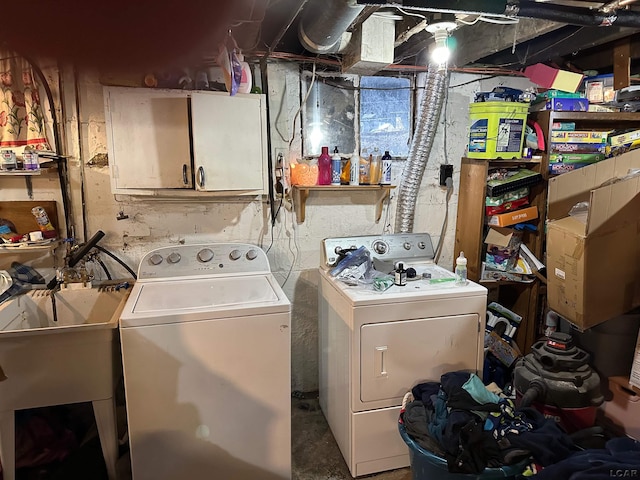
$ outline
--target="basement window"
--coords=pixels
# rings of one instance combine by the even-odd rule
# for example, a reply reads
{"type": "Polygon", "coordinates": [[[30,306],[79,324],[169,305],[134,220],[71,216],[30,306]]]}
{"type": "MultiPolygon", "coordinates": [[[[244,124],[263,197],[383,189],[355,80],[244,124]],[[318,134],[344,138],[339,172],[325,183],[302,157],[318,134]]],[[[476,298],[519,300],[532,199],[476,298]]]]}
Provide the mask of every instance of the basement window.
{"type": "Polygon", "coordinates": [[[412,91],[410,78],[386,77],[358,77],[354,76],[332,77],[317,75],[311,86],[312,76],[310,72],[304,72],[302,79],[303,98],[309,92],[302,110],[303,118],[303,156],[316,156],[320,154],[322,146],[328,146],[331,153],[336,145],[341,153],[347,154],[367,148],[371,152],[375,146],[383,153],[386,149],[395,157],[407,157],[411,131],[412,91]]]}
{"type": "Polygon", "coordinates": [[[360,145],[371,150],[377,146],[382,153],[387,149],[393,157],[404,157],[408,156],[410,138],[411,115],[411,86],[409,78],[385,77],[362,77],[360,81],[360,145]]]}

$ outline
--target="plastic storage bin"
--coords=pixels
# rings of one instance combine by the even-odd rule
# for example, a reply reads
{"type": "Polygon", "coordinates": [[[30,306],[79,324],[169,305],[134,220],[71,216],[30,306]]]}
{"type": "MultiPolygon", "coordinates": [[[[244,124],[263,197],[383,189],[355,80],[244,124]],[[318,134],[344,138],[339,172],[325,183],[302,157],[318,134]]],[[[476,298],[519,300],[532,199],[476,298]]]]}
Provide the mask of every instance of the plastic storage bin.
{"type": "Polygon", "coordinates": [[[525,125],[528,113],[529,103],[494,101],[471,103],[469,113],[470,120],[468,150],[467,155],[470,158],[520,158],[524,141],[525,125]]]}
{"type": "Polygon", "coordinates": [[[515,479],[515,476],[521,473],[526,466],[527,462],[521,462],[515,465],[505,466],[498,468],[487,468],[480,474],[461,474],[449,472],[446,460],[426,450],[413,440],[408,434],[403,424],[398,423],[400,435],[408,446],[409,450],[410,465],[412,474],[412,480],[470,480],[515,479]]]}

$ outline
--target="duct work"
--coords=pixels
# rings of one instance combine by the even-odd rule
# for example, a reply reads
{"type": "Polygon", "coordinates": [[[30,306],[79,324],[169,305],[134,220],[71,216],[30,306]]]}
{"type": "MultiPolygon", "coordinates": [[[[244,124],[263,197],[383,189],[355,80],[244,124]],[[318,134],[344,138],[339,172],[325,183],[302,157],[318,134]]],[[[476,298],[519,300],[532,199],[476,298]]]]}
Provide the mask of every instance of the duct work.
{"type": "Polygon", "coordinates": [[[357,5],[354,0],[330,0],[323,2],[309,2],[303,11],[298,30],[298,36],[303,46],[309,51],[320,54],[334,53],[342,51],[348,44],[352,34],[345,31],[362,11],[364,6],[357,5]]]}
{"type": "Polygon", "coordinates": [[[417,199],[425,168],[428,161],[438,124],[448,83],[448,72],[431,62],[426,75],[425,87],[418,112],[417,121],[408,156],[400,184],[396,212],[395,233],[411,233],[413,229],[415,209],[417,199]]]}

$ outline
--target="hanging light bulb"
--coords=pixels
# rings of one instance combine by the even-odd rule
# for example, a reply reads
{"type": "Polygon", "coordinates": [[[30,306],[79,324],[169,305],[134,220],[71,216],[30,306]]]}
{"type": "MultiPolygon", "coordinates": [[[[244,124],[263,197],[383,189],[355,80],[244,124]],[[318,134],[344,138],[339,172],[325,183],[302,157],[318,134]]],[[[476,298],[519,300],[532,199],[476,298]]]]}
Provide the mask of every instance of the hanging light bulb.
{"type": "Polygon", "coordinates": [[[431,52],[431,60],[438,65],[442,67],[446,66],[451,54],[451,52],[447,41],[449,36],[449,32],[455,29],[457,27],[456,22],[442,21],[440,22],[427,25],[426,30],[433,34],[435,42],[434,47],[431,52]]]}

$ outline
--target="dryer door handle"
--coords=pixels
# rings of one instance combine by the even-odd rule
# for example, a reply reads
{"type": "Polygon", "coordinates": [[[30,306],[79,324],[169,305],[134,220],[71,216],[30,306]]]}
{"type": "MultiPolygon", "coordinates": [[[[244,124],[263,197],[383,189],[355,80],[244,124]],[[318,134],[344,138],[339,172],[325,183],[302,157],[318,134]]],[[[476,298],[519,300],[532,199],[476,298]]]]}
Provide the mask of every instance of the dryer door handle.
{"type": "Polygon", "coordinates": [[[389,348],[386,345],[382,346],[376,346],[374,350],[374,373],[375,377],[387,377],[388,375],[386,368],[386,353],[389,348]]]}

